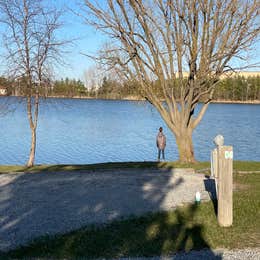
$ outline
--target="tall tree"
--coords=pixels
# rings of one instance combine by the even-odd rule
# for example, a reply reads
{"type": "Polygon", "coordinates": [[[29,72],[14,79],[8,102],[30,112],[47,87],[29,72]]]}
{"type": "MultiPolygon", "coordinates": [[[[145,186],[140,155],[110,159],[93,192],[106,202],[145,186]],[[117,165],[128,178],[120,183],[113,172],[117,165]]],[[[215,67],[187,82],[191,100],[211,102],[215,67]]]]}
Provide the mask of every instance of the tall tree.
{"type": "Polygon", "coordinates": [[[2,17],[1,21],[5,26],[4,42],[7,52],[6,60],[9,66],[9,75],[14,79],[24,79],[26,83],[23,92],[26,96],[27,112],[31,133],[31,144],[29,158],[27,164],[28,168],[34,165],[36,145],[36,132],[38,119],[40,96],[40,90],[48,85],[50,74],[50,63],[59,61],[60,47],[63,42],[56,40],[56,33],[60,26],[60,22],[61,12],[48,6],[46,1],[36,0],[0,0],[0,9],[2,17]]]}
{"type": "Polygon", "coordinates": [[[84,0],[84,7],[87,23],[95,27],[110,37],[110,48],[100,52],[98,60],[107,67],[116,70],[123,76],[138,80],[142,93],[157,109],[169,128],[175,136],[179,152],[179,158],[181,162],[195,162],[192,134],[204,115],[211,100],[215,88],[222,74],[232,69],[231,62],[233,58],[239,59],[243,56],[259,34],[259,8],[260,2],[256,0],[185,0],[154,0],[150,1],[134,0],[125,1],[121,0],[107,0],[102,6],[96,1],[84,0]],[[163,100],[159,97],[156,93],[163,93],[163,100]],[[198,104],[202,99],[204,103],[200,108],[198,104]]]}

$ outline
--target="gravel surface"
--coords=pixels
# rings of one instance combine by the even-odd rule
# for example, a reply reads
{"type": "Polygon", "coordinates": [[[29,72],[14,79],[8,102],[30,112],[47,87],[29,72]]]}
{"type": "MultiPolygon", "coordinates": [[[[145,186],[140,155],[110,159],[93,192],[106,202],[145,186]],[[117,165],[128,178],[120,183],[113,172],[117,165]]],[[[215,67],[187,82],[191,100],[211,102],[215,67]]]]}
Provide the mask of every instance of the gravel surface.
{"type": "MultiPolygon", "coordinates": [[[[202,174],[196,174],[190,169],[176,169],[171,171],[153,170],[125,170],[88,172],[25,174],[20,173],[6,174],[0,174],[0,251],[5,251],[27,243],[40,236],[48,234],[64,233],[92,223],[103,223],[131,215],[139,215],[149,212],[155,212],[173,209],[177,206],[194,201],[196,191],[200,191],[202,200],[209,200],[211,196],[215,196],[213,180],[208,179],[202,174]]],[[[218,259],[231,260],[238,259],[242,260],[247,259],[260,260],[260,249],[248,249],[241,250],[213,250],[208,249],[186,253],[178,253],[171,256],[143,258],[121,258],[121,260],[168,260],[172,259],[181,260],[191,260],[218,259]]]]}
{"type": "Polygon", "coordinates": [[[50,234],[64,233],[91,223],[103,223],[131,215],[140,215],[149,212],[162,211],[172,209],[179,205],[194,201],[196,191],[200,191],[203,200],[209,200],[210,196],[205,187],[211,188],[211,180],[205,178],[203,174],[194,174],[191,168],[184,171],[175,169],[174,171],[150,170],[126,170],[87,172],[25,174],[21,173],[0,174],[0,251],[5,251],[27,243],[33,239],[43,235],[50,234]]]}
{"type": "Polygon", "coordinates": [[[170,256],[152,257],[126,258],[122,258],[119,260],[221,260],[259,260],[260,258],[260,249],[256,248],[251,249],[249,247],[248,249],[238,250],[220,250],[222,249],[212,251],[210,250],[191,251],[188,253],[180,253],[170,256]]]}

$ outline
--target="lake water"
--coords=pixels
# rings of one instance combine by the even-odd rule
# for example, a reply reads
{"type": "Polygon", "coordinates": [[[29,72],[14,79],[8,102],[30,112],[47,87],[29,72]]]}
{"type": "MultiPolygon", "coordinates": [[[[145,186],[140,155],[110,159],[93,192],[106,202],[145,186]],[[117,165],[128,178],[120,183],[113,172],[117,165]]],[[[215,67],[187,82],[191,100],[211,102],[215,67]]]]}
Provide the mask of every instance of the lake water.
{"type": "MultiPolygon", "coordinates": [[[[157,152],[155,144],[155,139],[159,126],[163,126],[167,139],[166,160],[178,160],[178,154],[174,137],[167,128],[156,110],[146,102],[98,100],[52,99],[41,102],[37,138],[36,164],[84,164],[105,162],[136,161],[156,161],[157,152]]],[[[211,104],[201,123],[194,132],[193,136],[196,160],[208,161],[210,157],[210,152],[213,147],[213,138],[218,134],[223,134],[226,145],[234,145],[234,160],[249,160],[260,161],[260,105],[224,104],[211,104]]],[[[10,112],[0,116],[0,164],[25,164],[28,158],[30,146],[30,131],[24,104],[14,97],[1,97],[0,104],[11,103],[9,107],[10,112]]]]}

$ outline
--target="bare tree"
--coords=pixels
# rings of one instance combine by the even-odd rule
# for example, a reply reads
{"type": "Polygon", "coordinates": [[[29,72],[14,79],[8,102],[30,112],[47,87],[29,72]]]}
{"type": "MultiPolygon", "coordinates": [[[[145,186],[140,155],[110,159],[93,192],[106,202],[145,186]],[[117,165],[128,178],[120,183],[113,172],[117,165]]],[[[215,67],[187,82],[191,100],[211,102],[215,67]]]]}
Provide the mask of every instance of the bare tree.
{"type": "Polygon", "coordinates": [[[22,92],[26,99],[27,109],[27,113],[31,131],[31,145],[29,157],[27,164],[28,168],[34,165],[36,145],[36,132],[38,120],[39,107],[40,97],[43,93],[42,89],[48,87],[50,76],[50,64],[59,61],[60,57],[60,47],[63,43],[56,39],[56,32],[61,26],[59,21],[62,13],[47,6],[45,2],[40,0],[36,1],[32,0],[0,0],[0,9],[2,16],[1,22],[5,25],[4,41],[7,52],[6,60],[9,66],[9,70],[8,74],[15,80],[24,81],[22,92]]]}
{"type": "Polygon", "coordinates": [[[260,2],[256,0],[188,0],[184,1],[178,0],[153,0],[149,1],[135,0],[124,1],[120,0],[107,0],[102,6],[96,1],[85,0],[83,6],[86,22],[90,24],[110,37],[110,48],[105,50],[101,51],[97,59],[108,68],[116,69],[121,75],[137,80],[146,99],[155,106],[171,131],[174,133],[179,151],[179,161],[184,162],[195,162],[192,133],[202,119],[211,100],[216,85],[222,74],[234,69],[232,65],[232,59],[242,59],[259,34],[259,8],[260,2]],[[163,93],[163,100],[156,94],[163,93]],[[198,102],[203,102],[202,106],[198,106],[198,102]]]}
{"type": "Polygon", "coordinates": [[[102,76],[103,78],[102,70],[97,66],[93,65],[93,66],[88,68],[84,73],[85,83],[86,87],[88,90],[95,89],[97,90],[101,85],[102,83],[102,76]]]}

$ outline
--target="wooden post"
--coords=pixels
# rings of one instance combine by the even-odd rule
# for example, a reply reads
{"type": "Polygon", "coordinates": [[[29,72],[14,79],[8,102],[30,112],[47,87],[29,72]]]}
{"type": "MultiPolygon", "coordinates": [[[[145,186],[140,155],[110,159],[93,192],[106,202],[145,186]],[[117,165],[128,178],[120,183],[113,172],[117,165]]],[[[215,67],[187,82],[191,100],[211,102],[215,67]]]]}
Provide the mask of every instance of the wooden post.
{"type": "Polygon", "coordinates": [[[227,227],[231,226],[233,221],[233,150],[232,146],[219,146],[218,149],[218,222],[220,226],[227,227]]]}
{"type": "Polygon", "coordinates": [[[217,148],[213,149],[212,152],[211,156],[212,156],[211,160],[213,161],[211,161],[212,167],[211,165],[212,169],[212,175],[214,176],[211,176],[217,179],[218,177],[218,152],[217,148]]]}
{"type": "Polygon", "coordinates": [[[214,178],[215,182],[216,199],[218,199],[218,152],[217,148],[216,148],[212,150],[211,157],[211,178],[214,178]]]}

